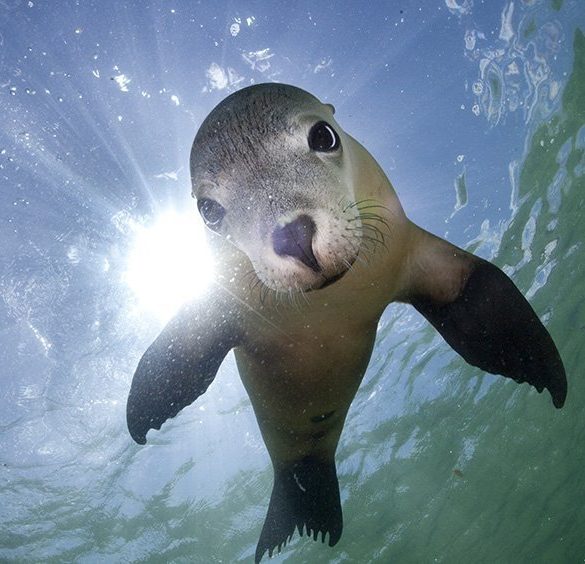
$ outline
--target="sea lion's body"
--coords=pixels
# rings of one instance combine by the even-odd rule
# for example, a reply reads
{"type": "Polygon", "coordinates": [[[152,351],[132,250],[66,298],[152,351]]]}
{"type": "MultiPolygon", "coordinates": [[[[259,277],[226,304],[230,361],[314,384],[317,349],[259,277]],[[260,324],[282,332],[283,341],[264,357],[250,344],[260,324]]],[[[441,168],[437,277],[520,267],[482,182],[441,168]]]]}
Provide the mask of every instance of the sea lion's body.
{"type": "Polygon", "coordinates": [[[203,123],[192,148],[193,191],[204,219],[213,232],[209,241],[217,261],[216,282],[207,296],[187,306],[145,353],[136,371],[128,403],[128,426],[136,442],[145,443],[147,430],[159,426],[206,391],[227,351],[234,348],[240,376],[248,393],[275,470],[275,482],[267,516],[256,552],[256,561],[288,541],[296,529],[335,544],[341,535],[342,519],[334,456],[347,414],[369,362],[379,318],[388,304],[395,301],[411,303],[435,326],[449,344],[471,364],[550,391],[555,406],[561,407],[567,394],[563,365],[550,336],[512,282],[496,267],[428,233],[408,220],[389,180],[370,154],[334,122],[332,109],[301,90],[283,85],[261,85],[242,90],[221,103],[203,123]]]}
{"type": "MultiPolygon", "coordinates": [[[[250,291],[250,281],[245,278],[251,267],[246,255],[239,253],[237,266],[230,264],[227,272],[245,273],[241,278],[237,276],[228,287],[247,306],[238,308],[247,329],[245,338],[235,352],[239,372],[253,405],[265,441],[272,456],[278,460],[298,458],[300,454],[307,455],[323,451],[330,457],[334,454],[347,412],[367,367],[375,338],[378,320],[388,303],[395,301],[399,288],[400,277],[387,275],[393,270],[399,273],[411,241],[405,228],[401,231],[403,240],[393,239],[397,244],[390,249],[381,247],[368,257],[368,262],[357,262],[341,280],[323,290],[308,292],[295,301],[264,294],[260,286],[250,291]],[[313,420],[328,414],[334,414],[317,423],[313,420]]],[[[392,198],[397,203],[393,191],[385,178],[379,177],[377,185],[384,188],[381,195],[392,198]]],[[[372,185],[364,182],[359,199],[371,197],[368,188],[372,185]]],[[[405,226],[410,223],[399,209],[405,226]]],[[[230,251],[223,249],[223,256],[230,251]]]]}

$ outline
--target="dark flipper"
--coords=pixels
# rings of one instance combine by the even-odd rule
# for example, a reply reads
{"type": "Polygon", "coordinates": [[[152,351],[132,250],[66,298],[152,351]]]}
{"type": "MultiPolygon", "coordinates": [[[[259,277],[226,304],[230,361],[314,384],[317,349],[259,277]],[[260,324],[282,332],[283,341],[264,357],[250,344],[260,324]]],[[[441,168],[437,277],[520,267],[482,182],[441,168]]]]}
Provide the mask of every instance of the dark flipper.
{"type": "Polygon", "coordinates": [[[325,543],[325,535],[329,534],[329,545],[333,547],[338,541],[342,532],[342,514],[336,469],[334,460],[324,462],[312,457],[308,457],[275,470],[274,485],[267,514],[257,547],[254,562],[259,563],[266,551],[272,556],[274,550],[279,551],[291,538],[297,528],[302,537],[304,530],[316,540],[321,532],[321,540],[325,543]]]}
{"type": "Polygon", "coordinates": [[[504,375],[518,382],[528,382],[541,392],[546,388],[550,392],[554,406],[560,409],[566,400],[567,385],[564,367],[553,340],[527,301],[512,282],[499,268],[488,262],[475,257],[469,262],[470,255],[465,253],[471,268],[459,294],[453,301],[440,303],[425,297],[410,300],[419,312],[423,314],[445,339],[449,345],[469,363],[491,373],[504,375]]]}
{"type": "Polygon", "coordinates": [[[227,322],[228,317],[217,313],[211,305],[204,307],[190,306],[173,319],[144,354],[139,363],[134,375],[127,403],[127,426],[132,437],[138,444],[146,444],[146,433],[151,429],[159,429],[166,420],[173,417],[207,390],[227,352],[236,344],[227,322]]]}

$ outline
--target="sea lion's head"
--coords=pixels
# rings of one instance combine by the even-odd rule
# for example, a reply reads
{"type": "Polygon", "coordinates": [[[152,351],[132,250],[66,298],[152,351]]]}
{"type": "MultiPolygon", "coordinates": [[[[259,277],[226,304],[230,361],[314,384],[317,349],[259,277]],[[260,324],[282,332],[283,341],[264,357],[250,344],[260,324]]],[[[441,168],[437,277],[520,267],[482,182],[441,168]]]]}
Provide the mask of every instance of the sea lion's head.
{"type": "Polygon", "coordinates": [[[248,256],[259,279],[268,287],[277,291],[306,291],[325,287],[340,279],[356,260],[365,235],[360,211],[367,203],[356,200],[353,177],[350,144],[355,143],[339,126],[333,117],[334,108],[299,88],[280,84],[262,84],[242,89],[223,100],[207,117],[196,134],[191,153],[191,172],[193,193],[203,220],[210,229],[226,238],[248,256]]]}

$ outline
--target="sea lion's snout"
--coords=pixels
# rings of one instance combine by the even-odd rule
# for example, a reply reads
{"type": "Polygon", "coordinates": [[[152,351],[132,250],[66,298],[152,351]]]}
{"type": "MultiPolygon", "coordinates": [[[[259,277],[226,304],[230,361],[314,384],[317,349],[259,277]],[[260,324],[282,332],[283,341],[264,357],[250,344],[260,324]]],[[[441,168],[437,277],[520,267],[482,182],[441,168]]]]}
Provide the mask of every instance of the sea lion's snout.
{"type": "Polygon", "coordinates": [[[282,226],[277,226],[272,234],[272,241],[274,252],[280,256],[288,256],[297,259],[316,273],[320,273],[322,269],[313,252],[313,241],[316,230],[315,223],[309,215],[301,215],[294,220],[282,226]]]}

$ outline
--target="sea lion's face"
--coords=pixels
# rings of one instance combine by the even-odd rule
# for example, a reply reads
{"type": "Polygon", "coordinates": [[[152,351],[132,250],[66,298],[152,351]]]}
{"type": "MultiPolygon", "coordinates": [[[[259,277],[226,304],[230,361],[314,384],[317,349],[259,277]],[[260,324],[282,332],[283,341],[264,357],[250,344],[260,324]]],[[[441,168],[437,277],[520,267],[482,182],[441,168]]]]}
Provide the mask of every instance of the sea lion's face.
{"type": "Polygon", "coordinates": [[[322,288],[335,282],[347,272],[357,257],[364,233],[351,177],[351,160],[344,146],[351,141],[333,119],[333,106],[323,104],[306,92],[289,86],[273,84],[247,88],[232,95],[218,105],[203,123],[195,139],[191,154],[191,170],[193,189],[201,215],[208,227],[231,242],[248,256],[260,281],[275,291],[306,291],[322,288]]]}

